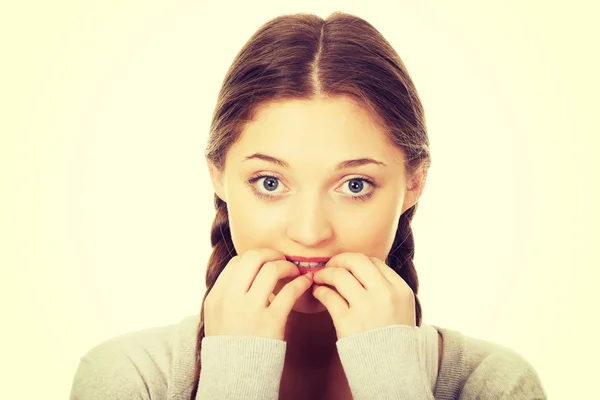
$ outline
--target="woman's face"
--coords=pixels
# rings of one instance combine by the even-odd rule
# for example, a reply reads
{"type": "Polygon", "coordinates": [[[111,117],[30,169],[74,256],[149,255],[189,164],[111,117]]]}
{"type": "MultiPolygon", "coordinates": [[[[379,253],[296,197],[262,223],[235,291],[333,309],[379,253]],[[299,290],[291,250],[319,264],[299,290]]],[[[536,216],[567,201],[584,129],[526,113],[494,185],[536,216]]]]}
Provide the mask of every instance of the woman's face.
{"type": "MultiPolygon", "coordinates": [[[[422,190],[422,184],[408,191],[401,150],[394,146],[366,111],[344,96],[333,99],[303,100],[289,100],[271,103],[260,108],[255,119],[246,125],[239,140],[228,151],[224,170],[221,174],[209,165],[215,191],[227,204],[232,239],[238,255],[252,248],[271,248],[289,256],[314,257],[331,257],[342,252],[358,252],[385,261],[394,239],[400,214],[415,204],[422,190]],[[366,158],[382,163],[368,163],[337,168],[344,161],[366,158]],[[248,158],[259,153],[285,163],[288,167],[256,157],[248,158]]],[[[294,310],[303,313],[315,313],[325,311],[325,307],[307,290],[294,306],[294,310]]],[[[292,278],[280,280],[272,294],[277,293],[292,278]]]]}

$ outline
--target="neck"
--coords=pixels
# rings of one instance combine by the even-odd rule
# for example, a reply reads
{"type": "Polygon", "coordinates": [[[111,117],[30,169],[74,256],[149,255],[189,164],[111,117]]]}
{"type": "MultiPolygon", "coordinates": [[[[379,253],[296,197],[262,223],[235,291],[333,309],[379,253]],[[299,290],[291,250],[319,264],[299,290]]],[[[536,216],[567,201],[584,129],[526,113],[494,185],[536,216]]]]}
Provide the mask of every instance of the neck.
{"type": "Polygon", "coordinates": [[[335,328],[332,319],[327,311],[314,314],[305,314],[292,310],[288,317],[285,330],[285,340],[287,344],[285,363],[292,367],[305,368],[310,367],[312,368],[317,367],[329,368],[331,364],[339,360],[337,353],[336,343],[337,339],[335,328]]]}

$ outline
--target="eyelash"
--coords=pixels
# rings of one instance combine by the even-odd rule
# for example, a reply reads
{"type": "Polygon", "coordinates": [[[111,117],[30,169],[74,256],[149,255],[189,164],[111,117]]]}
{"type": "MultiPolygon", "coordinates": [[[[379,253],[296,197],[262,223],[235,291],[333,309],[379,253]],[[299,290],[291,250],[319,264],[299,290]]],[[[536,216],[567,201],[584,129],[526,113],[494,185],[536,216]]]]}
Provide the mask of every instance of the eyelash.
{"type": "MultiPolygon", "coordinates": [[[[261,199],[265,199],[272,200],[281,196],[269,195],[258,191],[254,185],[255,182],[262,178],[273,178],[279,181],[281,180],[273,175],[263,174],[259,174],[252,177],[245,182],[252,190],[255,196],[261,199]]],[[[361,180],[367,182],[371,186],[373,190],[366,194],[357,196],[351,196],[347,195],[345,196],[357,201],[365,201],[369,199],[374,194],[374,190],[379,186],[374,181],[370,179],[363,176],[359,176],[346,180],[344,183],[355,180],[361,180]]]]}

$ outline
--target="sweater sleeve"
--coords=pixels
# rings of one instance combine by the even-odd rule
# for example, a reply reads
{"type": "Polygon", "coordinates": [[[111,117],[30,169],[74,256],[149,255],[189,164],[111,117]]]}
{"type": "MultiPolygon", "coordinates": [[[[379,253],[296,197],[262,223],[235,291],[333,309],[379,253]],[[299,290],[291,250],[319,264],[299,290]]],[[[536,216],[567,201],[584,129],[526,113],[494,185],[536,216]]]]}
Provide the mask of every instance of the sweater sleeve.
{"type": "Polygon", "coordinates": [[[210,336],[202,338],[201,353],[201,367],[196,400],[226,399],[231,400],[277,400],[279,396],[280,383],[283,371],[287,343],[282,340],[255,337],[235,336],[226,336],[210,336]]]}
{"type": "Polygon", "coordinates": [[[422,332],[419,327],[412,327],[405,325],[392,325],[371,330],[355,335],[339,339],[336,344],[339,356],[351,390],[354,400],[394,399],[433,400],[434,396],[429,386],[424,357],[421,350],[422,332]]]}
{"type": "Polygon", "coordinates": [[[107,351],[90,353],[81,358],[73,380],[69,400],[95,400],[112,399],[117,400],[140,399],[150,400],[149,389],[133,362],[124,352],[112,351],[109,347],[107,351]]]}
{"type": "Polygon", "coordinates": [[[490,400],[494,399],[529,400],[547,400],[547,394],[535,369],[525,358],[515,351],[504,347],[498,347],[496,351],[488,355],[473,371],[468,377],[461,391],[459,400],[490,400]]]}

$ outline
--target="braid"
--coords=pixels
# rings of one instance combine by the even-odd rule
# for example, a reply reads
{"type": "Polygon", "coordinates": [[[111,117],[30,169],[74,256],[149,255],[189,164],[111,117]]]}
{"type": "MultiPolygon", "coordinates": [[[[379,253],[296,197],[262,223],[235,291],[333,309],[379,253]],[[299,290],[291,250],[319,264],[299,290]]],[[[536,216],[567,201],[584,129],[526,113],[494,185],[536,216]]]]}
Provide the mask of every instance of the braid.
{"type": "Polygon", "coordinates": [[[418,203],[404,212],[401,216],[392,248],[385,263],[389,266],[406,282],[414,293],[415,301],[416,326],[420,327],[422,320],[422,312],[418,294],[419,282],[413,260],[415,251],[413,234],[411,226],[411,222],[416,211],[418,203]]]}
{"type": "Polygon", "coordinates": [[[221,273],[236,253],[231,237],[226,203],[215,194],[215,203],[216,215],[211,228],[211,243],[213,250],[207,265],[206,278],[206,291],[202,303],[200,317],[200,321],[196,337],[196,356],[194,380],[194,384],[190,400],[194,400],[196,396],[198,388],[201,365],[201,348],[202,340],[205,336],[204,315],[204,305],[206,298],[212,289],[221,273]]]}
{"type": "Polygon", "coordinates": [[[231,236],[228,215],[227,204],[215,194],[214,197],[215,203],[216,215],[211,228],[211,243],[213,250],[208,262],[206,279],[207,293],[214,285],[218,277],[227,264],[236,254],[231,236]]]}

